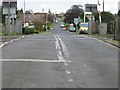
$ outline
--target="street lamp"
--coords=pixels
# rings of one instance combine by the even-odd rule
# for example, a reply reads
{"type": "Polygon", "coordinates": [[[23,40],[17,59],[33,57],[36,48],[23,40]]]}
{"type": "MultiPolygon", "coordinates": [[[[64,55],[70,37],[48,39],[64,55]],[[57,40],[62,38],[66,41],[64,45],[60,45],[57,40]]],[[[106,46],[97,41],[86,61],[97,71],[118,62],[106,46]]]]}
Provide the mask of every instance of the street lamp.
{"type": "Polygon", "coordinates": [[[24,26],[25,24],[25,0],[24,1],[24,26]]]}

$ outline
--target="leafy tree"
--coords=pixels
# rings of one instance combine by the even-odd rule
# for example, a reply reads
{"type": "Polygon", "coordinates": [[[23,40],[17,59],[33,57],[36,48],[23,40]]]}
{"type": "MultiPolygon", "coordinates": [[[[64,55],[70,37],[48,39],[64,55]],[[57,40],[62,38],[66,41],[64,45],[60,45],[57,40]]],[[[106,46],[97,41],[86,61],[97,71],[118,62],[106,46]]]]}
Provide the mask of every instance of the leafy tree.
{"type": "Polygon", "coordinates": [[[111,22],[109,21],[114,20],[114,17],[112,13],[108,12],[103,12],[101,13],[102,19],[102,21],[105,22],[111,22]]]}
{"type": "MultiPolygon", "coordinates": [[[[114,17],[112,13],[108,12],[101,12],[101,16],[102,22],[111,22],[111,20],[114,20],[114,17]]],[[[95,18],[95,22],[97,19],[99,22],[99,14],[98,13],[94,13],[95,18]]]]}
{"type": "Polygon", "coordinates": [[[74,5],[69,9],[68,9],[65,15],[65,17],[64,21],[67,23],[73,23],[74,18],[82,17],[83,11],[84,10],[80,8],[79,5],[74,5]]]}
{"type": "Polygon", "coordinates": [[[33,10],[29,9],[31,10],[27,10],[26,9],[25,14],[32,14],[33,12],[33,10]]]}
{"type": "Polygon", "coordinates": [[[51,10],[49,8],[48,15],[48,22],[53,22],[54,16],[51,12],[51,10]]]}

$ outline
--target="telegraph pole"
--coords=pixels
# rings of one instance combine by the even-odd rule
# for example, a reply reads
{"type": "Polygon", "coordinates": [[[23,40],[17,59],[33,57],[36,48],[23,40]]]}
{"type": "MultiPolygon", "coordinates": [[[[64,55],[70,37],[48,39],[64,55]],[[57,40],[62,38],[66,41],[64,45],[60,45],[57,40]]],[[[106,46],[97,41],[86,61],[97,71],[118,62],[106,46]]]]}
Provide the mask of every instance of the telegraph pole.
{"type": "Polygon", "coordinates": [[[84,8],[83,6],[84,10],[84,24],[86,20],[86,13],[85,12],[86,12],[85,8],[86,9],[84,4],[84,8]]]}
{"type": "Polygon", "coordinates": [[[104,0],[103,1],[103,13],[104,11],[104,0]]]}
{"type": "Polygon", "coordinates": [[[10,10],[11,6],[10,8],[11,1],[9,0],[8,5],[9,5],[8,8],[8,32],[9,30],[8,34],[12,33],[11,32],[10,23],[10,10]]]}
{"type": "Polygon", "coordinates": [[[99,1],[100,0],[98,0],[99,12],[99,20],[101,24],[101,17],[100,6],[101,5],[99,1]]]}
{"type": "Polygon", "coordinates": [[[24,25],[25,23],[25,0],[24,1],[24,25]]]}

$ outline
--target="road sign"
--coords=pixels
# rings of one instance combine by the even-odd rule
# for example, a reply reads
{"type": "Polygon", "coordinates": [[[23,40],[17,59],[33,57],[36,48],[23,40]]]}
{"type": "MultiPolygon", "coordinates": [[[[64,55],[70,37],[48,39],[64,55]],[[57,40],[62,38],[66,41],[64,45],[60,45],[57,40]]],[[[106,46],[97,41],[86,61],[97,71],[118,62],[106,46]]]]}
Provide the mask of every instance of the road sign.
{"type": "Polygon", "coordinates": [[[78,18],[74,18],[74,23],[77,25],[79,23],[79,19],[78,18]]]}
{"type": "Polygon", "coordinates": [[[79,16],[78,18],[74,18],[74,22],[77,26],[78,23],[83,21],[79,16]]]}
{"type": "Polygon", "coordinates": [[[17,4],[17,0],[3,0],[2,4],[3,6],[3,15],[14,14],[16,14],[17,4]]]}

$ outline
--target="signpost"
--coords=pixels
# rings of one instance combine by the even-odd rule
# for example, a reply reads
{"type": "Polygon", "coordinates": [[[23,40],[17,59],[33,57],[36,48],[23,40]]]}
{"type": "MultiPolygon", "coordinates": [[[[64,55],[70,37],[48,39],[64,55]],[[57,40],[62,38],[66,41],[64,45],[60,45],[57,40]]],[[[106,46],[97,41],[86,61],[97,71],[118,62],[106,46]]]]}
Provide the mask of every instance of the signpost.
{"type": "MultiPolygon", "coordinates": [[[[74,18],[74,22],[76,26],[77,32],[78,30],[78,26],[77,28],[78,23],[82,22],[83,21],[79,16],[78,18],[74,18]]],[[[79,33],[79,32],[78,31],[78,33],[79,33]]]]}
{"type": "Polygon", "coordinates": [[[79,19],[78,18],[74,18],[74,23],[77,25],[79,23],[79,19]]]}

